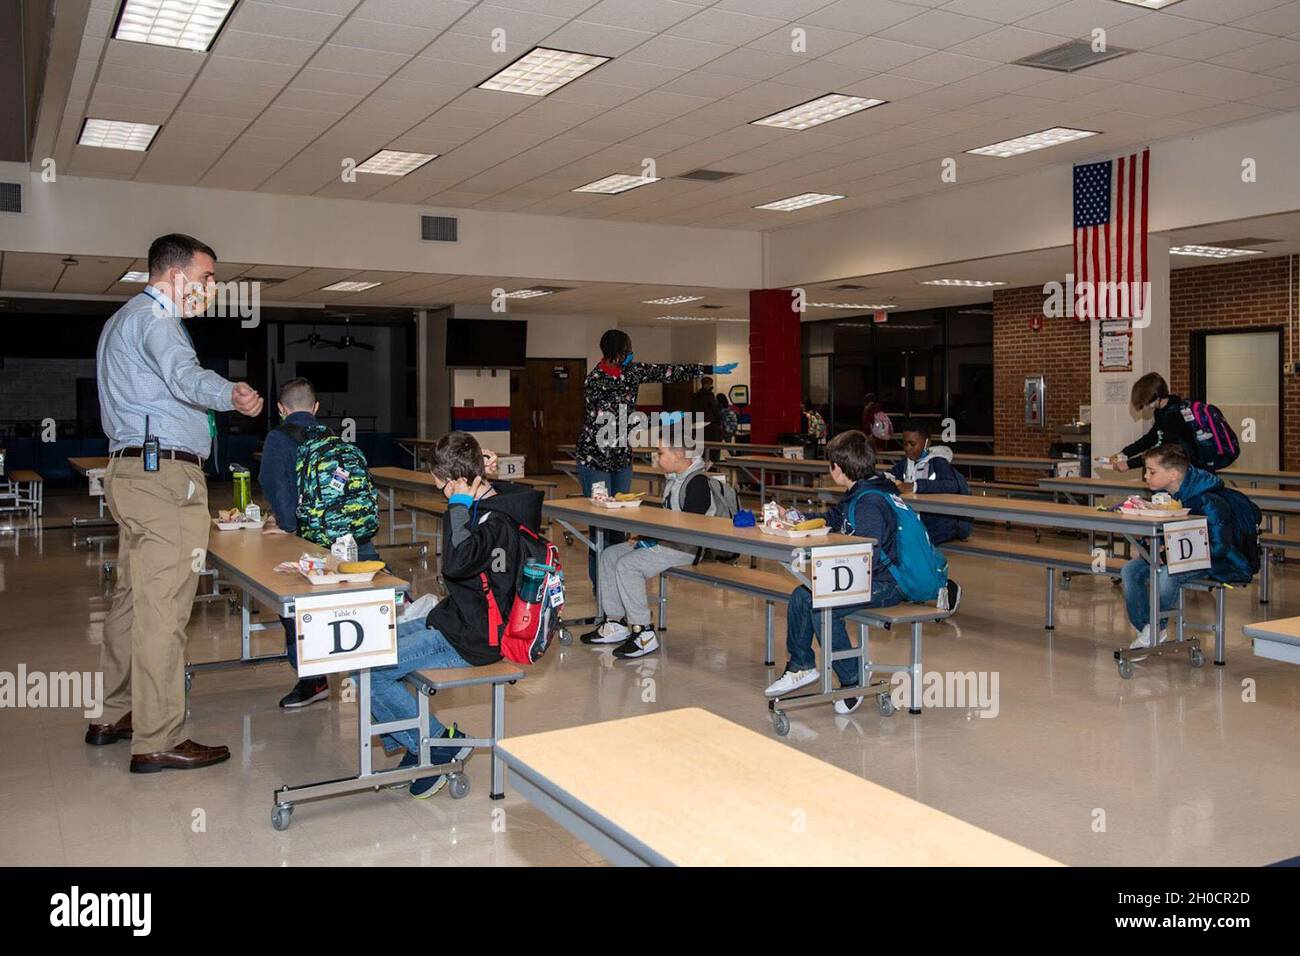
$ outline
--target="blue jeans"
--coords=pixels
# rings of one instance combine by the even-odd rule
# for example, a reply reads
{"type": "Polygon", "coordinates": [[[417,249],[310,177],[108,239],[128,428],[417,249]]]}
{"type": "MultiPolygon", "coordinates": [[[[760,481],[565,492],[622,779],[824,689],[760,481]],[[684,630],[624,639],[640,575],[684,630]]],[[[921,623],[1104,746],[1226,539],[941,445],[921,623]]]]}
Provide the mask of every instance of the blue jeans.
{"type": "MultiPolygon", "coordinates": [[[[1125,564],[1121,573],[1124,597],[1129,618],[1134,628],[1140,631],[1148,625],[1150,612],[1149,584],[1150,580],[1150,566],[1147,561],[1139,558],[1125,564]]],[[[1166,566],[1161,565],[1158,574],[1159,606],[1163,612],[1177,608],[1179,592],[1185,580],[1196,576],[1196,572],[1187,572],[1171,575],[1166,566]]],[[[1167,617],[1160,620],[1160,629],[1167,626],[1167,617]]]]}
{"type": "MultiPolygon", "coordinates": [[[[285,632],[286,652],[291,665],[296,670],[298,665],[297,654],[296,626],[294,617],[280,617],[285,632]]],[[[358,545],[358,560],[380,560],[379,554],[372,542],[368,540],[358,545]]]]}
{"type": "MultiPolygon", "coordinates": [[[[813,646],[814,637],[821,643],[821,611],[813,608],[811,590],[801,585],[793,591],[787,606],[787,650],[789,658],[788,669],[793,671],[816,669],[817,664],[813,646]]],[[[843,651],[851,647],[844,620],[851,614],[863,607],[887,607],[901,603],[905,597],[886,569],[875,569],[872,576],[872,599],[866,604],[832,608],[832,647],[834,651],[843,651]]],[[[834,662],[832,666],[839,680],[840,686],[857,686],[860,681],[858,661],[846,659],[834,662]]]]}
{"type": "MultiPolygon", "coordinates": [[[[377,723],[414,718],[418,713],[417,701],[402,679],[417,670],[471,666],[456,651],[439,630],[426,627],[423,619],[398,624],[398,664],[391,666],[371,669],[371,716],[377,723]]],[[[420,734],[416,729],[382,735],[386,743],[403,746],[408,752],[418,755],[420,734]]],[[[434,763],[448,761],[456,748],[433,748],[434,763]]],[[[430,718],[430,736],[442,735],[444,727],[431,713],[430,718]]]]}
{"type": "MultiPolygon", "coordinates": [[[[632,468],[630,464],[616,471],[602,471],[579,464],[578,473],[583,495],[589,498],[594,484],[598,482],[605,482],[608,493],[612,495],[622,492],[631,492],[632,468]]],[[[606,530],[604,543],[605,547],[625,542],[625,533],[606,530]]],[[[597,560],[595,551],[589,551],[589,577],[594,586],[597,580],[597,560]]]]}

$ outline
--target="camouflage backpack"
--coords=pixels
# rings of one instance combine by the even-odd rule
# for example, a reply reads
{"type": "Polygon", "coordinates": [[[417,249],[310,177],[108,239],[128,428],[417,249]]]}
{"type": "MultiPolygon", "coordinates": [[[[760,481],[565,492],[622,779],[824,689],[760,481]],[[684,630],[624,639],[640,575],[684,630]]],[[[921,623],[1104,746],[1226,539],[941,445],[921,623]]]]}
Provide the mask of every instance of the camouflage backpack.
{"type": "Polygon", "coordinates": [[[340,537],[350,533],[359,542],[373,538],[379,527],[377,492],[369,475],[366,459],[359,447],[336,436],[326,426],[317,424],[309,427],[282,425],[281,429],[298,442],[295,470],[298,494],[296,516],[299,536],[328,548],[340,537]]]}

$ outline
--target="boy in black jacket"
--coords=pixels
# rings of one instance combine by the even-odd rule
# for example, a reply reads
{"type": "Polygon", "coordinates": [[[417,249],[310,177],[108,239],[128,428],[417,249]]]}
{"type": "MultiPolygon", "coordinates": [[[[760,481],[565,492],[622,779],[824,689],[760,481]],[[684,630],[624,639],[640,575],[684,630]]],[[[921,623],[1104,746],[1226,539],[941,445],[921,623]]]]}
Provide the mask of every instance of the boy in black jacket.
{"type": "MultiPolygon", "coordinates": [[[[930,446],[930,425],[922,419],[912,419],[905,424],[901,433],[904,455],[889,471],[897,484],[899,494],[969,494],[969,487],[951,464],[952,449],[942,445],[930,446]]],[[[968,538],[973,528],[969,520],[942,515],[925,513],[920,516],[934,546],[950,541],[968,538]]]]}
{"type": "MultiPolygon", "coordinates": [[[[852,430],[837,435],[826,445],[831,478],[846,494],[823,515],[807,515],[824,518],[833,532],[874,538],[872,561],[872,596],[869,606],[886,607],[901,603],[905,597],[883,563],[882,555],[897,561],[897,524],[885,496],[897,493],[892,479],[875,472],[876,455],[873,445],[862,431],[852,430]],[[848,502],[854,501],[852,517],[844,511],[848,502]],[[875,488],[884,494],[863,493],[869,488],[875,488]]],[[[814,637],[821,643],[821,613],[812,608],[812,594],[806,586],[795,588],[787,605],[787,650],[790,658],[781,677],[766,689],[767,696],[783,696],[817,681],[820,677],[813,648],[814,637]]],[[[832,614],[832,646],[837,652],[851,647],[843,619],[861,606],[834,607],[832,614]]],[[[861,682],[857,660],[836,661],[833,666],[841,686],[854,686],[861,682]]],[[[863,698],[849,698],[835,701],[835,712],[846,714],[855,710],[863,698]]]]}
{"type": "Polygon", "coordinates": [[[1200,458],[1194,432],[1182,415],[1184,400],[1169,391],[1166,381],[1159,373],[1152,372],[1144,375],[1135,382],[1131,390],[1131,406],[1134,412],[1141,413],[1148,408],[1153,410],[1154,423],[1150,430],[1124,448],[1110,460],[1112,467],[1121,472],[1134,468],[1143,468],[1144,452],[1172,442],[1183,447],[1190,462],[1195,463],[1200,458]]]}
{"type": "MultiPolygon", "coordinates": [[[[424,619],[398,624],[398,664],[371,670],[371,712],[376,721],[384,722],[415,717],[417,704],[402,679],[414,670],[488,665],[501,659],[498,647],[490,646],[488,605],[483,590],[485,580],[502,614],[507,616],[514,599],[521,552],[518,527],[522,524],[534,531],[540,528],[542,493],[530,487],[502,481],[489,481],[484,469],[485,455],[475,438],[461,431],[445,435],[434,448],[433,471],[450,503],[443,521],[443,552],[442,575],[448,593],[424,619]]],[[[414,730],[385,735],[387,742],[401,745],[407,752],[399,766],[412,766],[418,763],[420,733],[414,730]]],[[[445,774],[415,780],[410,787],[411,796],[424,799],[444,788],[445,774]]],[[[432,749],[435,764],[464,759],[470,749],[453,747],[432,749]]],[[[451,740],[467,736],[454,727],[446,728],[430,715],[430,734],[451,740]]]]}

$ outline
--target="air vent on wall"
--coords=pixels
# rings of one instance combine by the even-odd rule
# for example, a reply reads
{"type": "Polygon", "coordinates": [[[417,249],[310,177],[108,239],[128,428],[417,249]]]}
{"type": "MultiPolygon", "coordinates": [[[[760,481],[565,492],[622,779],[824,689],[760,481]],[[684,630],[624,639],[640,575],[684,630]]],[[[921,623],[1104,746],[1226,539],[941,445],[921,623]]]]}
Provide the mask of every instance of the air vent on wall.
{"type": "Polygon", "coordinates": [[[716,170],[705,169],[701,168],[681,174],[671,178],[699,181],[718,181],[730,178],[740,174],[739,173],[716,170]]]}
{"type": "Polygon", "coordinates": [[[454,217],[428,216],[421,216],[421,239],[427,241],[458,242],[458,219],[454,217]]]}
{"type": "Polygon", "coordinates": [[[715,310],[719,310],[724,308],[723,306],[714,304],[705,304],[698,307],[702,309],[715,310]]]}
{"type": "Polygon", "coordinates": [[[861,291],[866,289],[869,287],[858,284],[841,284],[831,287],[836,290],[847,291],[861,291]]]}
{"type": "Polygon", "coordinates": [[[1071,73],[1128,54],[1129,50],[1116,47],[1107,47],[1104,52],[1095,52],[1090,42],[1084,41],[1073,41],[1027,56],[1014,62],[1015,64],[1054,71],[1071,73]]]}
{"type": "Polygon", "coordinates": [[[22,213],[22,188],[20,183],[0,182],[0,212],[22,213]]]}

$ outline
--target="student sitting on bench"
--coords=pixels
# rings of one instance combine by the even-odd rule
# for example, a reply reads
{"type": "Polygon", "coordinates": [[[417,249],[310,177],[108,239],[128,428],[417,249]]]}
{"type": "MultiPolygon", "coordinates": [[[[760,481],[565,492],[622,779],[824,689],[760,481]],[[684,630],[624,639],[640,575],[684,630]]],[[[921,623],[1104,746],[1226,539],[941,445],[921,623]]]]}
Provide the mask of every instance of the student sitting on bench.
{"type": "MultiPolygon", "coordinates": [[[[832,611],[832,647],[836,652],[851,648],[844,619],[863,607],[889,607],[907,600],[889,568],[900,563],[899,518],[889,498],[898,494],[890,477],[875,472],[876,456],[872,442],[862,431],[852,430],[837,435],[826,445],[832,481],[846,493],[826,514],[805,516],[824,518],[833,532],[874,538],[872,559],[871,600],[861,605],[836,607],[832,611]]],[[[813,645],[814,638],[822,644],[821,611],[813,608],[811,591],[802,585],[794,590],[787,605],[787,650],[790,658],[781,677],[766,689],[767,696],[783,696],[820,680],[813,645]]],[[[839,660],[832,665],[842,687],[856,686],[861,682],[857,660],[839,660]]],[[[949,579],[939,605],[955,611],[960,601],[960,587],[949,579]]],[[[861,703],[863,697],[836,699],[833,709],[840,714],[852,713],[861,703]]],[[[916,515],[899,500],[906,514],[916,515]]],[[[923,541],[925,532],[917,531],[923,541]]]]}
{"type": "MultiPolygon", "coordinates": [[[[930,425],[923,419],[912,419],[905,423],[901,435],[905,457],[894,464],[889,473],[895,480],[900,494],[970,494],[969,485],[951,464],[952,450],[945,445],[930,445],[930,425]]],[[[969,538],[972,528],[971,521],[946,515],[922,514],[921,518],[933,545],[937,546],[949,541],[969,538]]]]}
{"type": "MultiPolygon", "coordinates": [[[[536,532],[541,522],[542,493],[527,486],[487,478],[485,471],[486,456],[474,437],[464,432],[452,432],[440,439],[433,451],[433,474],[450,502],[443,522],[442,576],[448,593],[425,618],[398,624],[398,664],[371,670],[371,714],[378,723],[413,718],[418,712],[417,703],[404,681],[405,676],[418,670],[489,665],[502,659],[498,648],[489,645],[489,615],[480,575],[485,575],[499,609],[512,607],[521,552],[518,528],[521,524],[536,532]]],[[[399,766],[408,767],[418,764],[420,732],[409,730],[383,736],[386,744],[398,744],[407,751],[399,766]]],[[[447,784],[445,774],[417,779],[410,786],[411,796],[429,798],[447,784]]],[[[431,750],[435,765],[466,758],[470,748],[442,747],[431,750]]],[[[467,736],[454,726],[446,728],[430,715],[430,735],[450,739],[467,736]]]]}
{"type": "MultiPolygon", "coordinates": [[[[1257,567],[1249,556],[1258,552],[1257,532],[1260,518],[1259,510],[1250,499],[1234,489],[1227,488],[1218,476],[1192,465],[1182,444],[1168,443],[1147,451],[1144,456],[1144,481],[1149,491],[1168,493],[1195,516],[1206,517],[1210,541],[1211,567],[1208,571],[1194,571],[1171,574],[1162,562],[1158,574],[1159,607],[1164,612],[1178,607],[1179,590],[1189,578],[1206,577],[1229,584],[1249,583],[1257,567]]],[[[1137,558],[1124,565],[1121,575],[1128,616],[1138,634],[1130,648],[1152,647],[1149,592],[1150,566],[1146,559],[1137,558]]],[[[1159,643],[1169,640],[1166,617],[1159,624],[1159,643]]]]}
{"type": "MultiPolygon", "coordinates": [[[[646,596],[646,582],[669,569],[696,563],[699,555],[643,537],[634,542],[625,542],[604,548],[599,557],[598,574],[598,611],[604,622],[580,638],[586,644],[618,644],[612,654],[621,659],[638,658],[654,652],[659,646],[646,596]]],[[[708,460],[685,448],[682,439],[665,437],[658,449],[657,464],[666,476],[663,498],[664,509],[704,515],[717,515],[711,478],[706,473],[708,460]]]]}
{"type": "MultiPolygon", "coordinates": [[[[299,446],[320,423],[316,417],[319,405],[311,382],[303,377],[286,381],[279,391],[277,407],[283,424],[267,433],[258,480],[271,508],[263,534],[299,533],[297,512],[299,501],[297,462],[299,446]]],[[[299,679],[292,690],[279,701],[279,706],[288,709],[301,708],[329,697],[329,683],[326,675],[299,679]]],[[[297,640],[294,617],[282,617],[288,661],[297,670],[297,640]]],[[[379,560],[380,556],[371,539],[358,540],[357,560],[379,560]]]]}

